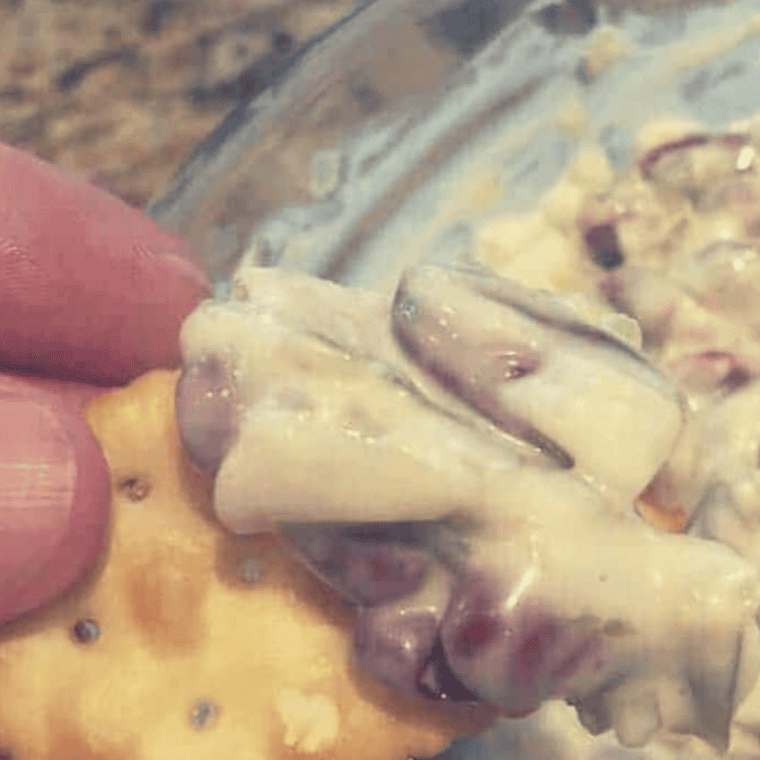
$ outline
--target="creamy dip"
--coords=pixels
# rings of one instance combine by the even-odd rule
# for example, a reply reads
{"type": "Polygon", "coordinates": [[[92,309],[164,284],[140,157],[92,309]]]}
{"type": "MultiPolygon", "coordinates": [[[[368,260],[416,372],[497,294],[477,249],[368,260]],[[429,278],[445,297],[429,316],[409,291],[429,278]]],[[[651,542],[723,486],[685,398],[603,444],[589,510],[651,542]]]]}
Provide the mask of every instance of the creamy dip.
{"type": "MultiPolygon", "coordinates": [[[[494,217],[478,229],[477,257],[498,273],[553,292],[582,291],[602,313],[607,306],[636,320],[645,354],[680,386],[688,403],[687,425],[663,469],[638,500],[637,509],[667,527],[726,544],[757,567],[760,563],[760,389],[758,379],[758,329],[760,270],[757,243],[760,215],[757,154],[758,120],[731,125],[725,134],[711,134],[694,125],[672,120],[651,125],[638,137],[638,166],[621,176],[616,174],[599,151],[587,150],[531,214],[494,217]]],[[[537,717],[503,726],[500,747],[508,745],[516,757],[541,756],[571,758],[629,757],[627,753],[615,754],[606,739],[581,738],[566,707],[544,708],[537,717]],[[552,753],[545,748],[564,745],[552,753]]],[[[760,689],[756,687],[738,711],[731,730],[730,758],[759,756],[760,689]]],[[[688,743],[665,734],[647,749],[646,757],[714,757],[710,747],[688,743]]],[[[605,315],[601,320],[612,326],[614,319],[605,315]]]]}
{"type": "Polygon", "coordinates": [[[531,215],[493,219],[481,228],[477,256],[493,271],[420,268],[407,271],[392,298],[273,269],[241,268],[228,303],[205,302],[185,323],[182,334],[184,366],[177,407],[185,444],[198,461],[216,472],[215,506],[222,521],[238,532],[280,528],[290,534],[306,563],[362,609],[355,642],[360,662],[387,682],[450,707],[480,701],[517,718],[556,698],[568,702],[592,734],[612,728],[621,744],[639,747],[661,732],[699,735],[721,750],[727,746],[732,715],[756,681],[760,659],[756,614],[760,597],[756,543],[743,529],[753,518],[760,396],[754,385],[755,338],[747,319],[753,312],[754,218],[748,196],[755,192],[754,137],[749,129],[721,135],[650,132],[642,137],[639,161],[629,173],[617,177],[598,154],[585,155],[531,215]],[[667,525],[686,534],[658,531],[638,516],[638,510],[682,519],[667,525]]]}

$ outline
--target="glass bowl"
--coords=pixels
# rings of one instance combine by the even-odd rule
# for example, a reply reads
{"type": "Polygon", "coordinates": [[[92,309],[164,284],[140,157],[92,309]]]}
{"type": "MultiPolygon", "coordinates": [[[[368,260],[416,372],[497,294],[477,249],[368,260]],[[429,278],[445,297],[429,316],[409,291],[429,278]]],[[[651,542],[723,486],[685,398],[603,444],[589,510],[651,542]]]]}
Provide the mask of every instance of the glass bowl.
{"type": "Polygon", "coordinates": [[[162,224],[178,229],[201,255],[215,283],[225,281],[240,260],[299,269],[340,282],[390,289],[402,268],[419,260],[445,261],[467,255],[471,225],[496,212],[527,209],[554,182],[583,144],[601,143],[615,166],[629,163],[633,136],[644,122],[663,113],[698,120],[713,126],[748,117],[760,109],[760,90],[754,80],[760,48],[756,1],[742,0],[726,5],[693,6],[661,0],[593,7],[588,0],[505,2],[501,0],[376,0],[360,6],[286,64],[270,89],[238,107],[194,154],[166,195],[152,204],[150,214],[162,224]]]}
{"type": "MultiPolygon", "coordinates": [[[[303,270],[326,279],[391,292],[402,269],[419,262],[449,263],[467,261],[472,255],[474,230],[491,216],[530,210],[586,145],[601,146],[614,167],[625,168],[635,156],[634,137],[645,123],[662,115],[700,122],[709,130],[760,112],[760,1],[752,0],[713,5],[662,0],[615,0],[595,6],[590,0],[513,0],[376,0],[364,3],[284,65],[272,87],[236,109],[192,156],[167,194],[153,203],[149,212],[160,223],[177,229],[200,255],[221,297],[239,262],[303,270]]],[[[503,724],[483,740],[458,743],[447,754],[449,760],[499,758],[550,760],[628,760],[714,757],[706,747],[692,746],[622,750],[608,736],[591,741],[567,715],[552,715],[553,707],[528,718],[503,724]]]]}

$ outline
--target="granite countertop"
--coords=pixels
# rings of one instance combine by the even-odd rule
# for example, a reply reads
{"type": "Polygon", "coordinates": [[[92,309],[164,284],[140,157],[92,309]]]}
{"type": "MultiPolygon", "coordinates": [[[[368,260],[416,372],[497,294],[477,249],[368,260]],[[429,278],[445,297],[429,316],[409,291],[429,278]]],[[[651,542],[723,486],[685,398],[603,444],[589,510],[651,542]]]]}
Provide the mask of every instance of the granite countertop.
{"type": "Polygon", "coordinates": [[[310,39],[325,29],[355,4],[355,0],[0,0],[0,141],[23,148],[72,171],[139,207],[161,193],[191,151],[241,99],[266,87],[276,66],[310,39]]]}

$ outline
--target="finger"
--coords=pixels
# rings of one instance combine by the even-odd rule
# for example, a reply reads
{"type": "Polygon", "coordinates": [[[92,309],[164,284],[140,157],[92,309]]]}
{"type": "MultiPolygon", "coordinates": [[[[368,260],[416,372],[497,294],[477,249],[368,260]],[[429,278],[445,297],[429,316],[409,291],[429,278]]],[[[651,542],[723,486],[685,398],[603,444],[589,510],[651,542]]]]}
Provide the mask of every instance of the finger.
{"type": "Polygon", "coordinates": [[[159,228],[140,213],[103,192],[25,154],[0,145],[0,322],[2,329],[0,365],[15,369],[106,384],[121,384],[153,367],[179,365],[178,333],[183,318],[209,293],[208,282],[187,256],[187,251],[176,236],[159,228]]]}
{"type": "Polygon", "coordinates": [[[7,386],[18,387],[20,392],[31,391],[39,391],[46,395],[51,394],[69,410],[77,414],[81,414],[85,407],[98,396],[108,391],[109,387],[80,381],[57,378],[50,378],[11,372],[0,373],[0,381],[7,386]]]}
{"type": "Polygon", "coordinates": [[[88,427],[72,405],[38,388],[26,387],[17,379],[0,376],[0,419],[4,428],[0,440],[0,625],[45,604],[65,591],[91,566],[104,544],[110,498],[109,472],[99,448],[88,427]]]}

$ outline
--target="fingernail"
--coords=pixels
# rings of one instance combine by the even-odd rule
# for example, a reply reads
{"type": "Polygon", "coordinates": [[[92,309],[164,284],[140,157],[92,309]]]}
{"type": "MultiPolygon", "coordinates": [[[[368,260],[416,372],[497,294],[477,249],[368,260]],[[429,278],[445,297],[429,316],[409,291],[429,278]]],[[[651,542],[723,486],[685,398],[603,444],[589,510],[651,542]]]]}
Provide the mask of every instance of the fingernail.
{"type": "Polygon", "coordinates": [[[186,277],[193,282],[200,296],[208,297],[211,293],[211,288],[200,264],[188,258],[172,253],[166,253],[163,257],[164,261],[170,263],[175,269],[178,274],[186,277]]]}
{"type": "Polygon", "coordinates": [[[98,448],[84,422],[62,408],[58,410],[31,397],[0,392],[0,419],[3,423],[0,438],[0,590],[0,623],[12,619],[49,601],[69,587],[91,562],[100,546],[106,520],[108,501],[108,474],[98,448]],[[82,475],[81,469],[90,464],[89,483],[82,475]]]}

